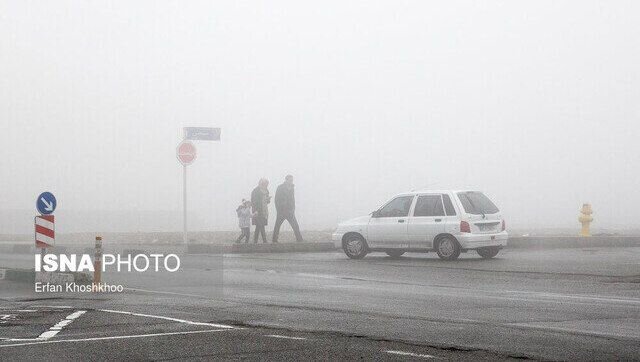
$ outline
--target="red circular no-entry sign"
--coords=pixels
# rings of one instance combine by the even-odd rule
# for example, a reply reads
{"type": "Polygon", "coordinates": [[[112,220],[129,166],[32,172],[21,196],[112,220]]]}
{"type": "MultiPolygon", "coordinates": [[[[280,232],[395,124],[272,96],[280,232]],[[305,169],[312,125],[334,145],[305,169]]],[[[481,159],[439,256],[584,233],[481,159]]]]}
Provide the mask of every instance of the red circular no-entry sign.
{"type": "Polygon", "coordinates": [[[181,164],[185,166],[191,164],[195,160],[196,156],[196,149],[192,142],[187,141],[183,141],[178,145],[177,150],[177,157],[181,164]]]}

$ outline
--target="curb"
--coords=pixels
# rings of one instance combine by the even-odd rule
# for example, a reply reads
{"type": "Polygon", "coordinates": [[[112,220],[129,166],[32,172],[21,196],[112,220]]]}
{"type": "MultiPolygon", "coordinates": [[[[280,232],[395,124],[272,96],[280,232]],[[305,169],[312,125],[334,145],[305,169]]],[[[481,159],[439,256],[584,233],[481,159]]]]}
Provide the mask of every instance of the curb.
{"type": "MultiPolygon", "coordinates": [[[[0,245],[0,253],[7,254],[34,254],[39,253],[40,249],[36,249],[32,243],[27,244],[10,244],[0,245]]],[[[59,254],[67,254],[69,251],[67,247],[63,246],[56,246],[54,247],[47,248],[47,251],[52,253],[59,254]]]]}
{"type": "Polygon", "coordinates": [[[526,237],[509,237],[507,245],[507,248],[520,249],[546,249],[569,248],[600,247],[640,247],[640,236],[593,236],[589,237],[573,236],[528,236],[526,237]]]}
{"type": "Polygon", "coordinates": [[[201,244],[187,244],[187,254],[224,254],[247,253],[278,253],[301,252],[327,252],[334,251],[336,246],[331,242],[303,242],[299,243],[279,243],[241,244],[223,245],[201,244]]]}
{"type": "Polygon", "coordinates": [[[31,282],[31,283],[35,282],[35,271],[26,269],[6,269],[2,268],[0,271],[0,280],[14,281],[19,282],[24,282],[26,283],[31,282]]]}
{"type": "Polygon", "coordinates": [[[74,272],[67,273],[57,272],[36,272],[35,270],[25,269],[12,269],[0,268],[0,280],[13,281],[17,282],[32,283],[38,282],[54,284],[76,283],[81,284],[89,284],[92,282],[92,278],[89,274],[74,272]]]}

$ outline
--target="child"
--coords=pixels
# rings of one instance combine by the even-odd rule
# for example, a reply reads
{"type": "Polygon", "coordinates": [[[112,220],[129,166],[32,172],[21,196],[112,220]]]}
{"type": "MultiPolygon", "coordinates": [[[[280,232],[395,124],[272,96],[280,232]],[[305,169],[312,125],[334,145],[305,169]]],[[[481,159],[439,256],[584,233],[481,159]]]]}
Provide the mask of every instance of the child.
{"type": "Polygon", "coordinates": [[[250,233],[251,219],[253,215],[251,209],[252,205],[250,201],[243,199],[241,203],[236,210],[241,231],[241,235],[237,238],[236,243],[240,243],[243,238],[245,238],[245,243],[249,243],[250,233]]]}

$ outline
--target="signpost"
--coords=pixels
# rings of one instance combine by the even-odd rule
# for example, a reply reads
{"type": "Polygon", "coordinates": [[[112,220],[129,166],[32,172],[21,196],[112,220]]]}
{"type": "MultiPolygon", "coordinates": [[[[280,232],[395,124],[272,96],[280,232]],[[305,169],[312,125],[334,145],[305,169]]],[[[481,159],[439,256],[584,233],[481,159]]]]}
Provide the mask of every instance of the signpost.
{"type": "Polygon", "coordinates": [[[183,166],[183,242],[186,243],[187,241],[187,166],[191,164],[195,160],[196,156],[196,148],[191,142],[187,141],[182,141],[177,148],[177,157],[179,161],[183,166]]]}
{"type": "Polygon", "coordinates": [[[46,249],[48,247],[53,247],[55,238],[55,220],[53,215],[42,215],[35,217],[35,238],[36,248],[46,249]]]}
{"type": "Polygon", "coordinates": [[[221,128],[201,127],[183,127],[184,135],[184,140],[197,140],[220,141],[221,128]]]}
{"type": "Polygon", "coordinates": [[[35,240],[35,247],[41,249],[41,254],[44,255],[47,247],[53,247],[55,239],[55,219],[53,213],[57,206],[57,201],[54,195],[49,192],[43,192],[36,198],[36,209],[42,215],[38,215],[34,218],[35,240]]]}
{"type": "Polygon", "coordinates": [[[48,192],[42,192],[38,197],[36,201],[36,207],[39,213],[43,215],[48,215],[54,212],[57,205],[57,201],[55,197],[52,193],[48,192]]]}
{"type": "Polygon", "coordinates": [[[181,164],[186,167],[186,166],[191,164],[195,160],[197,152],[195,147],[192,142],[186,141],[182,141],[177,148],[177,157],[181,164]]]}
{"type": "Polygon", "coordinates": [[[201,127],[183,127],[183,140],[177,147],[177,155],[178,161],[183,165],[183,242],[186,244],[188,240],[187,231],[187,166],[191,164],[195,161],[197,153],[195,146],[188,140],[216,141],[220,141],[221,128],[201,127]]]}

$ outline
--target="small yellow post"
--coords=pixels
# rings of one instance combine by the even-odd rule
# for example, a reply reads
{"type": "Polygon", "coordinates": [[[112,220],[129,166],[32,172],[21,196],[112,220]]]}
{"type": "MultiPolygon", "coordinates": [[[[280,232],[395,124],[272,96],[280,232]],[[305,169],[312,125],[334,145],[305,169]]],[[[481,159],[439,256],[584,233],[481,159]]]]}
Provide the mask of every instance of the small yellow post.
{"type": "Polygon", "coordinates": [[[102,236],[96,236],[95,241],[94,269],[93,282],[93,289],[96,290],[97,286],[101,283],[102,261],[102,236]]]}
{"type": "Polygon", "coordinates": [[[593,220],[593,217],[591,215],[593,212],[590,203],[584,203],[580,212],[581,214],[578,219],[582,226],[581,232],[580,236],[587,237],[591,236],[590,231],[590,224],[593,220]]]}

